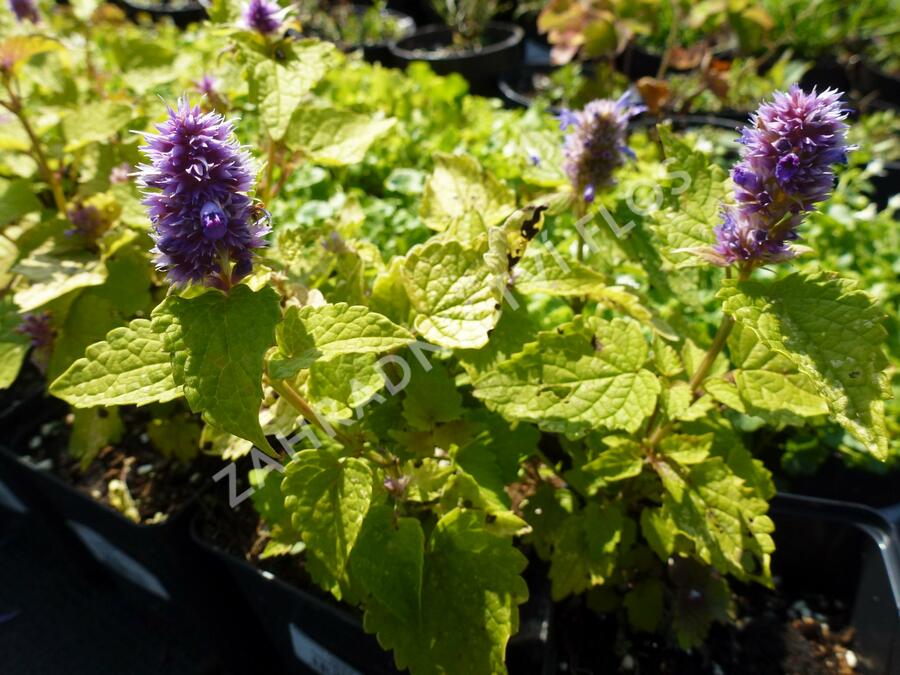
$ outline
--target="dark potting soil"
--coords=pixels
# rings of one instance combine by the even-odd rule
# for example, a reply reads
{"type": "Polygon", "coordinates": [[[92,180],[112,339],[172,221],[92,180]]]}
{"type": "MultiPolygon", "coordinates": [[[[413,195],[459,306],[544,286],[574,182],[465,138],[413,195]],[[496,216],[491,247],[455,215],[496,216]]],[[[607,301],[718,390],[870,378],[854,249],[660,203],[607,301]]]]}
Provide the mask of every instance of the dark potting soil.
{"type": "Polygon", "coordinates": [[[714,624],[704,646],[689,652],[681,650],[652,634],[636,633],[618,637],[616,621],[611,615],[599,615],[588,609],[580,598],[563,603],[557,610],[556,619],[557,646],[560,662],[559,671],[586,675],[615,672],[645,674],[704,675],[853,675],[856,657],[852,650],[854,631],[848,624],[849,609],[838,601],[819,596],[795,597],[780,588],[774,592],[758,587],[737,588],[736,620],[728,625],[714,624]]]}
{"type": "Polygon", "coordinates": [[[218,466],[215,459],[200,455],[190,465],[163,456],[151,443],[144,430],[150,418],[147,413],[138,409],[122,408],[121,412],[124,431],[121,440],[102,448],[96,458],[83,471],[78,459],[71,457],[67,450],[71,429],[70,417],[48,421],[25,436],[20,441],[29,461],[35,466],[49,471],[66,483],[106,505],[116,508],[109,500],[109,482],[117,478],[127,486],[141,523],[161,522],[184,507],[195,496],[205,480],[214,474],[218,466]]]}
{"type": "Polygon", "coordinates": [[[201,499],[196,534],[204,541],[219,550],[227,553],[273,575],[280,580],[332,602],[331,596],[320,591],[306,571],[302,554],[269,557],[264,559],[260,557],[269,539],[268,533],[249,499],[232,510],[226,501],[219,499],[212,493],[201,499]]]}

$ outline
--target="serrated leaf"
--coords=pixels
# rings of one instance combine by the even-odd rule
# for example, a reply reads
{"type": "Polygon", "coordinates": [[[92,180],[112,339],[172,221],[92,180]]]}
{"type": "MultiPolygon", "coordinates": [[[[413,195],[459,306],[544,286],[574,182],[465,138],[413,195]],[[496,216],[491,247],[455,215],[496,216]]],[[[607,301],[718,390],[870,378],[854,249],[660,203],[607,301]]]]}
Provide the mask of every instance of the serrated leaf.
{"type": "Polygon", "coordinates": [[[374,505],[369,511],[350,557],[350,564],[353,576],[380,604],[402,621],[418,624],[421,610],[425,545],[425,537],[420,522],[414,518],[396,516],[392,508],[385,505],[374,505]]]}
{"type": "Polygon", "coordinates": [[[683,175],[679,182],[679,194],[670,194],[670,205],[653,214],[653,227],[662,244],[660,252],[667,260],[679,266],[691,266],[704,264],[700,257],[683,249],[707,246],[714,242],[714,228],[720,219],[721,204],[727,193],[727,177],[724,170],[716,164],[704,153],[692,148],[684,141],[675,137],[670,126],[661,125],[657,127],[667,160],[671,160],[667,168],[669,173],[683,175]],[[689,185],[684,185],[685,177],[690,180],[689,185]]]}
{"type": "Polygon", "coordinates": [[[643,465],[643,458],[639,443],[630,440],[612,446],[601,451],[598,456],[579,467],[566,473],[566,480],[581,491],[591,496],[601,489],[613,483],[637,476],[641,473],[643,465]]]}
{"type": "Polygon", "coordinates": [[[446,230],[455,224],[472,219],[480,223],[485,228],[501,223],[515,208],[515,197],[513,192],[483,168],[475,158],[467,155],[450,155],[441,153],[434,156],[435,168],[426,182],[421,204],[420,215],[427,226],[439,232],[446,230]]]}
{"type": "Polygon", "coordinates": [[[28,286],[15,293],[14,300],[22,312],[32,311],[45,305],[49,302],[79,288],[94,286],[104,283],[107,277],[107,270],[103,263],[86,254],[68,254],[65,258],[47,253],[33,255],[21,261],[13,267],[13,272],[20,274],[29,282],[28,286]]]}
{"type": "Polygon", "coordinates": [[[171,296],[153,311],[153,329],[162,335],[164,345],[172,355],[172,370],[175,382],[183,385],[184,394],[192,410],[203,414],[204,420],[220,429],[249,440],[263,450],[271,450],[259,423],[259,411],[262,395],[263,357],[274,341],[275,326],[281,316],[280,299],[276,292],[268,287],[254,293],[247,285],[237,285],[226,295],[215,290],[189,299],[171,296]]]}
{"type": "MultiPolygon", "coordinates": [[[[829,409],[826,401],[816,393],[815,386],[808,376],[799,372],[797,366],[789,359],[766,348],[753,331],[738,323],[729,338],[729,349],[732,360],[737,368],[732,374],[735,389],[741,400],[741,408],[734,408],[749,414],[762,417],[773,424],[803,424],[803,418],[829,414],[829,409]]],[[[718,386],[719,395],[727,395],[723,387],[718,386]]]]}
{"type": "Polygon", "coordinates": [[[584,296],[591,296],[602,293],[607,287],[605,275],[576,261],[563,260],[547,254],[539,248],[530,247],[514,269],[512,276],[516,290],[524,294],[543,293],[561,297],[584,296]]]}
{"type": "Polygon", "coordinates": [[[648,354],[648,346],[637,324],[631,321],[617,318],[610,322],[594,317],[578,317],[573,322],[559,327],[556,331],[539,333],[537,342],[529,343],[525,349],[475,381],[475,396],[509,419],[533,422],[546,431],[562,433],[576,437],[598,427],[636,431],[654,408],[660,388],[657,378],[643,366],[648,354]]]}
{"type": "Polygon", "coordinates": [[[657,335],[653,338],[652,353],[654,364],[661,375],[668,377],[674,377],[682,373],[684,369],[681,359],[674,348],[657,335]]]}
{"type": "Polygon", "coordinates": [[[262,59],[255,63],[253,74],[254,85],[257,96],[260,117],[270,137],[277,142],[284,137],[296,110],[305,97],[327,72],[334,58],[334,46],[329,43],[310,40],[305,40],[291,45],[285,44],[280,47],[287,57],[283,63],[268,59],[262,59]]]}
{"type": "Polygon", "coordinates": [[[291,377],[301,370],[310,367],[316,359],[329,360],[338,354],[378,354],[402,347],[414,341],[413,335],[380,314],[370,311],[366,307],[337,303],[317,307],[307,306],[301,308],[291,307],[285,312],[284,321],[277,327],[276,336],[279,350],[269,363],[270,374],[279,379],[291,377]]]}
{"type": "Polygon", "coordinates": [[[363,405],[385,386],[383,374],[376,366],[376,354],[364,352],[337,354],[328,360],[316,360],[310,367],[307,388],[311,402],[327,414],[348,414],[351,410],[363,405]]]}
{"type": "Polygon", "coordinates": [[[502,281],[491,267],[485,262],[483,253],[454,241],[433,240],[411,250],[402,267],[403,280],[412,309],[416,312],[414,327],[427,340],[442,347],[464,349],[477,349],[488,343],[488,333],[499,320],[502,281]]]}
{"type": "Polygon", "coordinates": [[[622,536],[624,518],[621,508],[615,504],[602,506],[592,501],[582,511],[571,515],[565,520],[554,543],[549,574],[553,600],[558,601],[570,595],[575,595],[583,592],[592,586],[602,584],[615,570],[617,548],[622,536]]]}
{"type": "Polygon", "coordinates": [[[287,467],[281,489],[285,497],[285,508],[290,511],[293,527],[300,532],[309,552],[313,554],[334,578],[340,580],[345,578],[346,567],[352,550],[359,536],[372,501],[374,473],[366,461],[351,457],[341,459],[325,450],[305,450],[296,454],[287,467]]]}
{"type": "Polygon", "coordinates": [[[302,152],[310,161],[326,166],[345,166],[361,162],[372,143],[390,130],[396,123],[395,119],[343,110],[327,108],[302,108],[295,111],[284,137],[284,142],[289,149],[302,152]]]}
{"type": "Polygon", "coordinates": [[[174,380],[170,354],[165,348],[161,337],[151,327],[151,321],[144,319],[135,319],[126,327],[117,328],[107,333],[106,340],[89,346],[85,351],[85,357],[77,361],[50,385],[50,393],[78,408],[119,405],[141,405],[172,400],[183,395],[182,388],[174,380]]]}
{"type": "Polygon", "coordinates": [[[744,483],[720,457],[713,457],[685,468],[670,459],[653,463],[666,490],[660,515],[663,520],[671,520],[677,530],[692,542],[700,559],[720,570],[727,570],[740,579],[755,579],[769,584],[769,559],[774,547],[770,534],[773,529],[771,520],[765,515],[768,507],[767,502],[744,483]]]}
{"type": "Polygon", "coordinates": [[[364,620],[366,631],[376,632],[381,645],[394,651],[395,662],[400,669],[408,668],[417,675],[469,675],[473,673],[505,673],[505,653],[507,642],[518,626],[518,605],[527,599],[528,589],[520,574],[527,562],[508,537],[499,537],[485,530],[484,513],[472,510],[454,509],[439,520],[429,537],[424,562],[421,621],[402,620],[376,601],[368,604],[364,620]]]}
{"type": "Polygon", "coordinates": [[[707,434],[700,436],[678,434],[665,437],[659,444],[659,452],[663,455],[682,465],[688,465],[700,463],[709,456],[713,443],[713,434],[707,434]]]}
{"type": "Polygon", "coordinates": [[[719,294],[725,311],[754,333],[766,348],[787,358],[796,365],[800,373],[808,377],[818,394],[825,399],[834,418],[878,459],[887,455],[887,435],[884,416],[884,400],[888,395],[887,379],[883,371],[887,362],[882,350],[886,332],[881,323],[883,314],[866,294],[858,290],[853,282],[820,274],[809,277],[794,274],[773,282],[727,280],[719,294]]]}
{"type": "Polygon", "coordinates": [[[65,151],[70,152],[83,148],[91,143],[105,141],[129,123],[133,117],[133,111],[130,105],[105,100],[88,103],[72,109],[62,120],[62,127],[66,142],[65,151]]]}

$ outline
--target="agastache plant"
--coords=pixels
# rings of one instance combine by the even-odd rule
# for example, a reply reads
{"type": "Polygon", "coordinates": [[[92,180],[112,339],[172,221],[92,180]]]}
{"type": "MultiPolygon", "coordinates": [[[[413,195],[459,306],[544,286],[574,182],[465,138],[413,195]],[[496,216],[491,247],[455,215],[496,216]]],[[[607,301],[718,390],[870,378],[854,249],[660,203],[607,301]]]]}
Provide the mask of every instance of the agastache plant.
{"type": "Polygon", "coordinates": [[[846,162],[846,118],[848,111],[843,107],[840,92],[832,89],[808,93],[795,86],[787,93],[776,93],[772,102],[763,104],[751,118],[751,126],[744,128],[740,139],[742,159],[731,171],[736,204],[723,207],[723,223],[716,228],[717,245],[704,256],[719,265],[742,264],[756,265],[787,260],[795,255],[790,243],[799,239],[799,227],[808,212],[828,197],[834,182],[833,165],[846,162]]]}
{"type": "Polygon", "coordinates": [[[151,163],[139,165],[138,179],[145,192],[145,204],[155,231],[155,250],[157,268],[165,271],[172,284],[181,286],[191,283],[208,285],[226,289],[250,273],[255,250],[265,246],[264,236],[269,232],[268,221],[248,195],[254,183],[250,157],[235,138],[232,124],[215,112],[202,112],[199,106],[191,106],[186,98],[180,98],[176,108],[168,107],[169,119],[157,126],[158,134],[145,134],[146,145],[141,148],[151,163]]]}
{"type": "MultiPolygon", "coordinates": [[[[429,229],[390,259],[378,246],[405,240],[392,231],[388,242],[346,226],[283,227],[252,280],[247,278],[269,225],[255,215],[253,166],[226,119],[180,101],[143,147],[149,161],[137,169],[155,239],[154,259],[174,287],[152,312],[108,333],[54,382],[50,393],[81,407],[146,404],[183,397],[206,424],[204,432],[267,471],[252,487],[272,555],[294,556],[319,586],[363,612],[365,628],[411,673],[501,673],[527,592],[523,547],[546,563],[554,601],[598,591],[623,628],[663,632],[685,648],[699,647],[712,622],[729,620],[729,579],[773,585],[769,564],[775,548],[767,506],[775,491],[770,474],[753,453],[741,416],[803,424],[830,416],[877,458],[885,457],[880,314],[870,300],[847,281],[820,274],[753,279],[757,266],[778,256],[805,214],[828,193],[833,165],[844,155],[844,128],[837,94],[793,91],[760,108],[735,171],[734,222],[764,232],[773,245],[716,253],[716,262],[737,265],[721,274],[682,275],[678,282],[710,299],[708,283],[717,283],[723,318],[716,331],[686,293],[671,292],[657,262],[702,264],[682,246],[700,241],[714,248],[725,175],[708,156],[661,124],[656,130],[665,159],[641,152],[638,168],[685,174],[704,189],[662,190],[664,202],[646,218],[641,247],[594,247],[581,229],[578,249],[545,246],[537,233],[575,238],[566,204],[583,217],[591,200],[626,203],[627,124],[640,109],[628,99],[595,102],[562,117],[568,135],[547,129],[547,143],[563,143],[565,172],[551,189],[516,177],[498,178],[474,155],[436,153],[420,160],[433,169],[412,207],[429,229]],[[606,272],[628,251],[631,284],[627,288],[606,272]]],[[[369,150],[389,131],[408,133],[381,114],[300,106],[325,94],[310,88],[288,114],[258,125],[260,141],[277,137],[286,152],[267,152],[285,179],[300,162],[347,166],[384,156],[369,150]]],[[[296,201],[269,178],[266,201],[296,201]]],[[[357,171],[344,171],[333,190],[350,194],[357,171]]],[[[253,55],[250,72],[275,67],[253,55]]],[[[236,464],[216,473],[238,481],[236,464]]],[[[318,45],[296,45],[312,61],[318,45]]]]}
{"type": "Polygon", "coordinates": [[[612,185],[614,172],[633,154],[626,144],[629,120],[645,109],[635,103],[631,92],[626,92],[618,100],[598,99],[590,102],[579,111],[565,110],[560,114],[560,128],[567,132],[564,143],[564,169],[576,193],[586,202],[593,203],[596,193],[612,185]]]}

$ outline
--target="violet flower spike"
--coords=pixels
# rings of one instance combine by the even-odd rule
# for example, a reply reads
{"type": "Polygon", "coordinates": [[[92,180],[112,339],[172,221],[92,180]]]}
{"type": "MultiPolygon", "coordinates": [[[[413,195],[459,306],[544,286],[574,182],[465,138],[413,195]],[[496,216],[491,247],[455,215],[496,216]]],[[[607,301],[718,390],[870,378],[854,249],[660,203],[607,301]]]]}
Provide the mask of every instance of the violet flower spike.
{"type": "Polygon", "coordinates": [[[192,107],[186,98],[180,98],[176,109],[168,108],[169,119],[157,126],[159,133],[144,135],[147,142],[141,149],[151,162],[138,166],[138,181],[145,194],[145,205],[155,232],[155,261],[158,269],[165,270],[171,283],[180,286],[199,283],[226,289],[251,272],[255,250],[267,245],[264,238],[269,231],[268,218],[257,216],[259,210],[248,195],[255,182],[250,157],[234,137],[232,124],[215,112],[204,113],[198,106],[192,107]]]}
{"type": "Polygon", "coordinates": [[[20,24],[27,20],[34,24],[40,23],[40,14],[34,0],[9,0],[9,7],[20,24]]]}
{"type": "Polygon", "coordinates": [[[286,15],[287,9],[282,9],[277,3],[266,0],[250,0],[244,10],[240,23],[246,28],[267,36],[279,31],[286,15]]]}
{"type": "Polygon", "coordinates": [[[22,315],[21,322],[14,331],[30,338],[31,354],[31,361],[41,373],[45,373],[52,354],[53,345],[56,333],[52,325],[52,315],[49,311],[29,312],[22,315]]]}
{"type": "Polygon", "coordinates": [[[717,242],[713,248],[701,253],[711,261],[722,266],[740,262],[762,264],[790,259],[796,254],[789,244],[799,238],[798,229],[807,213],[828,198],[834,182],[833,164],[846,163],[848,147],[846,143],[847,126],[844,122],[848,111],[843,107],[840,91],[828,89],[818,94],[815,89],[809,94],[794,85],[787,93],[777,92],[772,102],[763,104],[750,119],[751,125],[743,129],[739,142],[743,145],[740,162],[732,169],[736,205],[723,207],[723,221],[715,230],[717,242]]]}
{"type": "Polygon", "coordinates": [[[592,202],[598,192],[614,184],[613,172],[625,163],[625,158],[634,156],[626,144],[628,121],[646,108],[635,103],[632,92],[627,92],[617,100],[599,99],[590,102],[580,111],[563,110],[559,117],[561,129],[568,132],[565,138],[563,150],[565,159],[563,167],[575,190],[588,203],[592,202]]]}
{"type": "Polygon", "coordinates": [[[198,80],[194,80],[193,83],[198,92],[210,98],[218,97],[218,90],[219,82],[217,78],[209,74],[205,74],[198,80]]]}

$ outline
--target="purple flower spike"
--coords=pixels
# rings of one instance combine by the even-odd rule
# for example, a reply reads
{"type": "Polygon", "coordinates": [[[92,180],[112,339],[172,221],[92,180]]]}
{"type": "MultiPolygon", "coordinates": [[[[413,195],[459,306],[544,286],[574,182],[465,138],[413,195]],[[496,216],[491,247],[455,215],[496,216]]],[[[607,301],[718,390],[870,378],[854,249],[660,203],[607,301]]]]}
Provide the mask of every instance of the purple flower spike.
{"type": "Polygon", "coordinates": [[[95,241],[108,229],[110,224],[97,207],[92,204],[85,204],[78,202],[67,210],[67,215],[72,227],[64,231],[67,236],[78,236],[87,241],[95,241]]]}
{"type": "Polygon", "coordinates": [[[36,3],[32,0],[9,0],[9,6],[16,18],[18,22],[29,21],[34,24],[40,23],[40,15],[36,3]]]}
{"type": "Polygon", "coordinates": [[[32,348],[31,361],[40,372],[44,373],[51,357],[54,339],[56,335],[52,325],[50,311],[33,312],[22,314],[20,325],[15,329],[17,333],[27,336],[30,340],[30,344],[32,348]]]}
{"type": "Polygon", "coordinates": [[[787,93],[776,93],[773,101],[762,105],[742,132],[742,159],[732,170],[737,205],[724,208],[722,224],[716,228],[717,245],[703,254],[716,264],[727,265],[740,261],[776,262],[792,258],[794,253],[788,243],[799,238],[798,229],[806,213],[828,197],[833,185],[833,165],[846,162],[846,111],[841,102],[841,93],[831,89],[808,93],[795,86],[787,93]]]}
{"type": "Polygon", "coordinates": [[[205,73],[199,80],[192,81],[198,92],[211,98],[218,96],[218,91],[219,83],[218,79],[213,76],[205,73]]]}
{"type": "Polygon", "coordinates": [[[616,101],[608,99],[600,99],[590,102],[580,111],[563,111],[560,115],[561,128],[568,131],[565,138],[563,151],[565,156],[564,169],[577,193],[588,203],[592,202],[598,192],[613,184],[613,174],[632,154],[626,144],[627,127],[629,119],[643,111],[645,107],[634,104],[630,91],[616,101]]]}
{"type": "Polygon", "coordinates": [[[145,193],[144,203],[155,230],[157,268],[166,271],[169,279],[175,285],[199,283],[226,288],[251,272],[255,249],[265,246],[264,236],[269,232],[268,219],[256,216],[258,210],[248,196],[254,182],[250,157],[234,137],[232,124],[216,113],[205,113],[182,97],[176,109],[169,108],[169,119],[157,126],[159,134],[145,134],[147,143],[141,149],[151,162],[139,166],[139,182],[145,193]],[[230,263],[235,264],[229,273],[230,263]]]}
{"type": "Polygon", "coordinates": [[[245,28],[256,31],[263,35],[270,35],[280,30],[286,13],[277,3],[266,0],[250,0],[242,15],[242,24],[245,28]]]}

